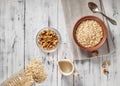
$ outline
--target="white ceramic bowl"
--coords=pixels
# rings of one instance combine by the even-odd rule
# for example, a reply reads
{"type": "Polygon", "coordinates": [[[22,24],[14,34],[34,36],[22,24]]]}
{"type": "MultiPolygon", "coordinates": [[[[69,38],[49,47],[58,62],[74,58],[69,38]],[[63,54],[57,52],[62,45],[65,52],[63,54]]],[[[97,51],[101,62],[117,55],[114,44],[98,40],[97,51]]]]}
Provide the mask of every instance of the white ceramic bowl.
{"type": "Polygon", "coordinates": [[[44,52],[46,53],[50,53],[56,51],[60,45],[61,41],[61,37],[59,32],[55,29],[51,27],[46,27],[42,29],[37,33],[36,39],[36,43],[39,48],[44,52]],[[51,30],[55,32],[57,34],[58,38],[58,42],[56,48],[52,49],[53,50],[46,50],[39,45],[38,42],[38,37],[41,32],[45,30],[51,30]]]}

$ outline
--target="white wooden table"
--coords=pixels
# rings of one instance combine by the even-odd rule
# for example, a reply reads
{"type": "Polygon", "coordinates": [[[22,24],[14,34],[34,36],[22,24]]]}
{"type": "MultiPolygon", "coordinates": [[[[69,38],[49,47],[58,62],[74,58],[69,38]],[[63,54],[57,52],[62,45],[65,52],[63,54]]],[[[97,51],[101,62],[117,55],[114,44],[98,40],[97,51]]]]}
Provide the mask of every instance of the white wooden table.
{"type": "Polygon", "coordinates": [[[14,73],[22,69],[23,69],[30,59],[35,58],[42,58],[44,64],[48,72],[48,76],[46,81],[39,85],[35,85],[38,86],[120,86],[120,69],[119,64],[120,66],[120,45],[119,47],[120,41],[120,0],[0,0],[0,82],[1,82],[6,79],[14,73]],[[75,60],[74,63],[76,71],[81,75],[77,76],[67,76],[69,77],[62,76],[58,70],[57,63],[57,61],[64,58],[68,58],[72,60],[78,55],[80,55],[75,53],[76,45],[72,45],[73,43],[72,38],[69,36],[71,35],[70,31],[76,21],[80,18],[87,15],[94,15],[100,17],[102,20],[103,18],[101,15],[97,14],[93,14],[89,9],[87,5],[89,1],[90,1],[94,2],[98,4],[100,9],[105,12],[108,16],[116,20],[117,21],[117,25],[115,26],[108,22],[106,24],[109,28],[112,33],[113,38],[116,48],[116,52],[113,54],[106,57],[100,57],[100,58],[81,61],[79,60],[75,60]],[[62,38],[62,40],[61,47],[54,53],[50,54],[46,54],[40,51],[36,44],[36,35],[38,31],[44,27],[48,27],[48,26],[56,28],[60,33],[62,38]],[[108,75],[104,75],[102,72],[103,70],[101,66],[101,63],[108,60],[109,60],[111,61],[111,65],[108,67],[109,73],[108,75]]]}

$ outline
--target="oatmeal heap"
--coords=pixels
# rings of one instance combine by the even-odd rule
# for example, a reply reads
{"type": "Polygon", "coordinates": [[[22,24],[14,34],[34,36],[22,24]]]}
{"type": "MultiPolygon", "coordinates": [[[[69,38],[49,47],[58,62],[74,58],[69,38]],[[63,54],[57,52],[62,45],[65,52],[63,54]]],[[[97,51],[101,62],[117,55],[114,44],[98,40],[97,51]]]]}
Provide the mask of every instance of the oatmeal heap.
{"type": "Polygon", "coordinates": [[[83,21],[78,27],[76,31],[76,36],[78,43],[79,43],[83,46],[87,48],[93,47],[100,43],[100,42],[103,37],[103,33],[102,28],[99,23],[94,20],[85,20],[87,21],[83,21]]]}
{"type": "Polygon", "coordinates": [[[111,65],[110,59],[109,61],[106,61],[102,62],[101,66],[103,69],[103,74],[109,74],[108,67],[109,66],[111,65]]]}
{"type": "Polygon", "coordinates": [[[41,62],[38,60],[31,60],[27,66],[27,67],[25,71],[25,73],[29,75],[30,74],[31,74],[35,82],[39,83],[43,82],[46,78],[47,77],[47,73],[44,71],[44,67],[42,63],[43,62],[41,62]]]}

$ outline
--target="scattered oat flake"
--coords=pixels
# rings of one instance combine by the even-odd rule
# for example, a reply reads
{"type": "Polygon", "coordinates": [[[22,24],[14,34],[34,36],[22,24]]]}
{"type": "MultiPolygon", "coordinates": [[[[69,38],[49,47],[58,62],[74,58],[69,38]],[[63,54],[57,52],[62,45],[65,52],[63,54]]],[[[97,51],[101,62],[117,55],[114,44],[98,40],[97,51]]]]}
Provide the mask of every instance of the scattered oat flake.
{"type": "Polygon", "coordinates": [[[74,76],[79,76],[79,73],[78,72],[74,72],[74,76]]]}
{"type": "Polygon", "coordinates": [[[45,70],[44,71],[44,67],[42,63],[42,62],[36,59],[32,60],[31,60],[27,66],[26,71],[27,73],[31,74],[35,82],[40,83],[44,81],[47,77],[47,74],[45,70]]]}
{"type": "Polygon", "coordinates": [[[106,66],[106,62],[104,62],[101,64],[102,68],[105,68],[106,66]]]}
{"type": "Polygon", "coordinates": [[[108,61],[106,62],[109,67],[111,64],[111,63],[112,62],[108,61]]]}
{"type": "Polygon", "coordinates": [[[98,51],[93,51],[92,54],[92,56],[94,56],[98,57],[98,51]]]}
{"type": "Polygon", "coordinates": [[[109,71],[107,69],[103,69],[103,73],[105,74],[109,74],[109,71]]]}

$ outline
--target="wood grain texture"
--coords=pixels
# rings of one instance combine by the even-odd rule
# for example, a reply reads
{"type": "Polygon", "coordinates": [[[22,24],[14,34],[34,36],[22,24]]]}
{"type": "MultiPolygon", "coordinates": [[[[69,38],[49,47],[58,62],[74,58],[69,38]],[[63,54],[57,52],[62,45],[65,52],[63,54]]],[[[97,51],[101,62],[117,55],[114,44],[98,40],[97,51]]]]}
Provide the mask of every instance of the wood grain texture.
{"type": "Polygon", "coordinates": [[[115,42],[116,48],[116,53],[113,57],[112,55],[110,59],[112,62],[112,67],[108,68],[111,70],[111,74],[108,78],[108,82],[107,80],[108,85],[112,86],[115,85],[113,86],[118,86],[120,84],[119,79],[118,79],[120,75],[120,71],[119,67],[120,59],[119,60],[120,54],[119,56],[120,51],[119,42],[120,42],[119,38],[120,34],[120,29],[119,31],[120,24],[119,26],[120,22],[119,20],[118,20],[120,16],[120,9],[119,11],[120,8],[118,4],[119,2],[120,4],[120,1],[118,0],[113,0],[115,1],[109,0],[111,1],[108,0],[104,0],[106,1],[102,1],[103,3],[106,14],[112,18],[114,18],[117,22],[117,26],[115,26],[111,25],[108,21],[109,25],[109,26],[114,37],[113,38],[115,42]],[[108,8],[105,7],[106,5],[107,7],[108,8]],[[111,10],[113,11],[108,11],[111,10]]]}
{"type": "MultiPolygon", "coordinates": [[[[57,52],[52,54],[48,54],[44,53],[41,51],[39,49],[36,44],[36,36],[39,30],[40,30],[45,27],[52,27],[57,28],[57,0],[52,1],[48,0],[26,0],[26,11],[25,13],[26,17],[25,22],[26,20],[25,25],[26,23],[25,33],[26,37],[25,35],[25,50],[26,54],[25,52],[26,65],[27,63],[30,59],[36,58],[40,58],[42,59],[44,64],[46,65],[46,69],[48,73],[48,74],[47,81],[46,79],[45,83],[40,84],[44,86],[45,86],[49,84],[52,86],[57,86],[57,63],[56,65],[57,59],[57,52]],[[32,49],[31,47],[32,45],[32,49]]],[[[36,86],[38,86],[37,84],[36,86]]]]}
{"type": "MultiPolygon", "coordinates": [[[[120,75],[120,67],[119,69],[120,61],[120,54],[119,56],[120,50],[119,44],[120,42],[120,19],[119,21],[120,15],[120,0],[0,0],[0,83],[8,77],[18,71],[24,68],[27,63],[32,59],[37,58],[42,59],[43,62],[48,73],[48,76],[45,82],[41,84],[37,84],[34,86],[119,86],[120,82],[119,83],[120,75]],[[112,38],[111,40],[114,41],[115,46],[117,51],[113,54],[108,56],[101,56],[100,58],[84,60],[80,60],[80,56],[85,53],[83,51],[82,54],[78,47],[74,43],[72,37],[72,29],[74,25],[77,20],[86,15],[93,15],[98,17],[102,19],[105,23],[107,27],[110,30],[112,38]],[[61,44],[59,48],[56,52],[50,54],[44,53],[37,47],[36,42],[36,36],[39,30],[45,27],[53,27],[58,30],[61,35],[61,40],[62,38],[61,44]],[[62,75],[61,74],[58,70],[57,63],[57,61],[62,59],[69,59],[74,62],[76,72],[79,73],[79,76],[75,76],[73,75],[66,77],[62,75]],[[112,25],[102,16],[98,14],[93,14],[89,9],[87,5],[90,1],[97,3],[98,7],[107,15],[112,18],[114,18],[117,22],[117,26],[112,25]],[[103,74],[103,69],[101,66],[102,62],[107,61],[111,60],[111,64],[108,68],[109,72],[108,76],[103,74]]],[[[108,47],[106,47],[107,43],[104,46],[104,50],[102,49],[98,50],[102,53],[103,52],[108,52],[108,47]]],[[[112,45],[109,39],[108,41],[108,45],[112,45]]]]}
{"type": "Polygon", "coordinates": [[[2,70],[0,70],[1,71],[6,71],[5,74],[4,72],[0,78],[0,81],[2,81],[12,74],[24,67],[24,37],[24,31],[23,27],[24,21],[23,23],[24,17],[24,6],[23,2],[19,2],[18,0],[0,0],[0,65],[4,66],[0,68],[2,68],[2,70]]]}

